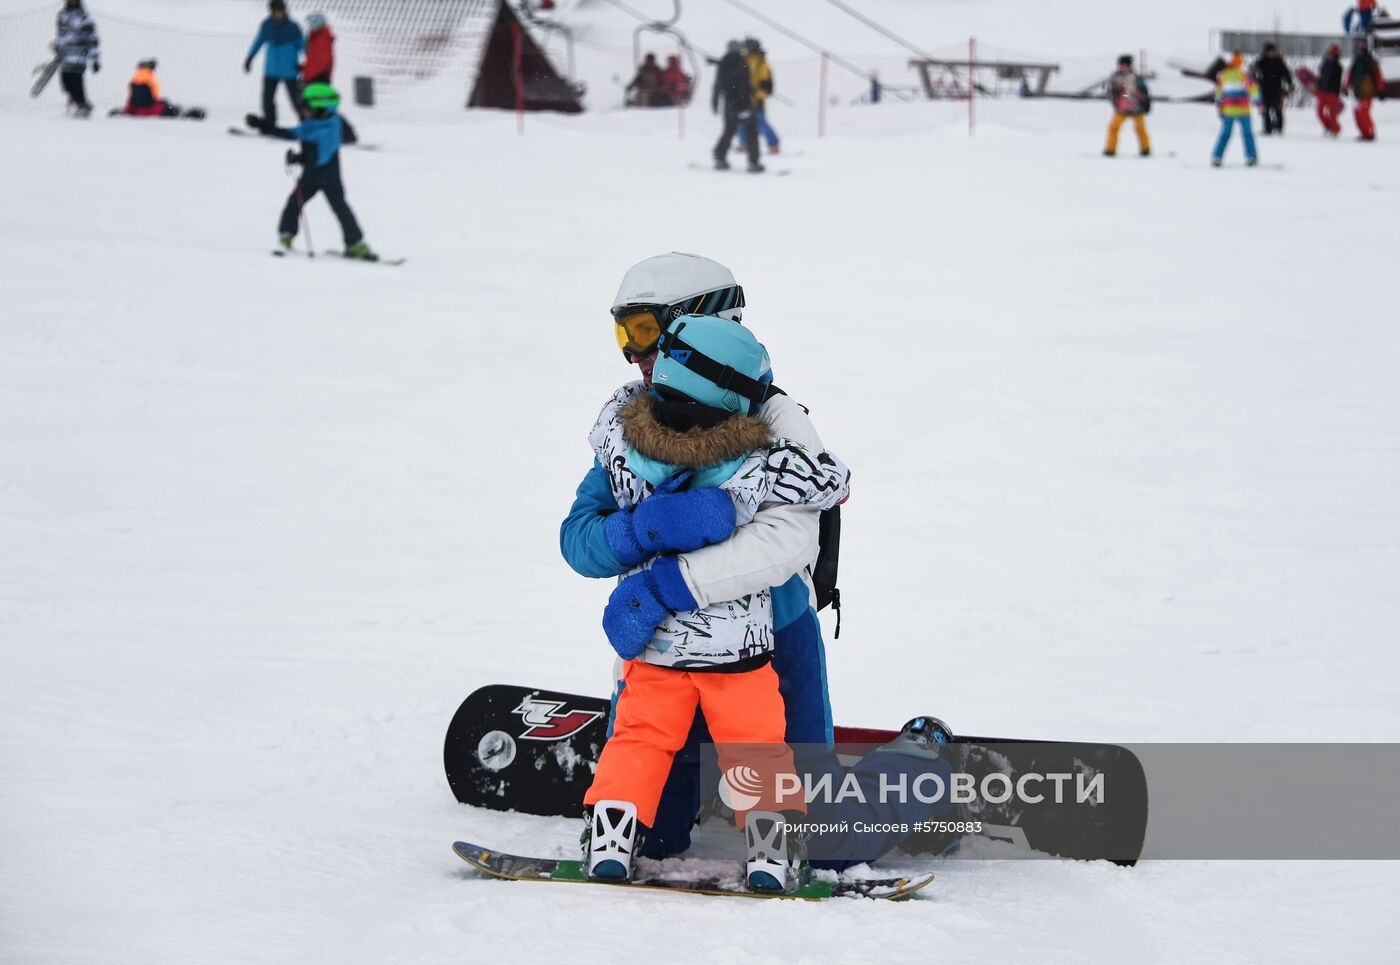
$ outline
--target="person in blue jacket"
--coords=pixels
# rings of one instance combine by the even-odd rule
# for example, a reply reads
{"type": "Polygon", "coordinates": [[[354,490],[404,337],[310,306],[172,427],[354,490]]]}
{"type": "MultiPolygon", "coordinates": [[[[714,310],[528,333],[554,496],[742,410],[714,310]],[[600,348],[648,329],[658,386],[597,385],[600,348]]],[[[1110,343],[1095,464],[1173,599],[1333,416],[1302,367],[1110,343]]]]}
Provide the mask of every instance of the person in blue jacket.
{"type": "Polygon", "coordinates": [[[293,128],[278,128],[259,115],[249,114],[246,119],[247,124],[265,135],[302,142],[301,154],[289,153],[289,162],[301,163],[304,172],[284,205],[279,224],[279,254],[290,249],[297,232],[303,206],[318,193],[324,193],[340,223],[344,242],[344,257],[372,261],[379,260],[363,240],[363,233],[346,199],[339,161],[343,125],[338,115],[339,94],[331,85],[317,83],[306,86],[305,98],[310,117],[293,128]]]}
{"type": "Polygon", "coordinates": [[[300,117],[306,116],[299,81],[299,56],[305,48],[305,38],[299,26],[288,16],[285,0],[269,0],[269,17],[264,20],[244,62],[244,73],[250,73],[255,56],[265,46],[262,104],[263,117],[271,125],[276,125],[277,117],[275,97],[279,84],[285,85],[295,113],[300,117]]]}

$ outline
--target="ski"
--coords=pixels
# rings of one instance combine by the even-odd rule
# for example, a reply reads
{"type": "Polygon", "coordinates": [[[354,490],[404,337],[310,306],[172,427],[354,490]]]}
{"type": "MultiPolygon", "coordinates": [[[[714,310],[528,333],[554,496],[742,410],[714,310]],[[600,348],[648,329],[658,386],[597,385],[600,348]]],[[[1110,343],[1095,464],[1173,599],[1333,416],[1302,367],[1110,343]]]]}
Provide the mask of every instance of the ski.
{"type": "Polygon", "coordinates": [[[709,171],[720,173],[731,173],[752,174],[756,175],[767,174],[777,177],[787,176],[792,173],[792,168],[775,168],[767,167],[762,171],[749,171],[746,166],[731,166],[727,168],[717,168],[712,164],[707,164],[700,162],[690,162],[689,166],[692,170],[709,171]]]}
{"type": "Polygon", "coordinates": [[[375,256],[375,258],[368,259],[345,255],[343,251],[331,249],[324,252],[326,255],[339,258],[346,261],[353,261],[388,266],[392,267],[402,265],[407,261],[406,257],[388,258],[375,256]]]}
{"type": "MultiPolygon", "coordinates": [[[[509,685],[491,685],[477,689],[462,702],[449,725],[444,745],[444,768],[451,790],[459,802],[492,810],[574,818],[584,814],[583,797],[606,739],[610,703],[602,698],[509,685]]],[[[1111,803],[1086,808],[1050,803],[1019,809],[982,803],[963,819],[983,822],[984,834],[1039,853],[1089,860],[1106,859],[1129,865],[1140,855],[1148,818],[1148,788],[1141,762],[1129,748],[1113,744],[957,736],[953,745],[962,769],[980,779],[990,773],[1002,774],[1013,780],[1026,773],[1101,774],[1112,787],[1111,803]]],[[[898,735],[895,730],[835,727],[836,752],[849,762],[874,745],[886,744],[898,735]]],[[[909,853],[940,853],[949,845],[945,836],[914,834],[901,845],[909,853]]]]}
{"type": "Polygon", "coordinates": [[[626,882],[605,882],[588,879],[581,860],[534,858],[495,851],[461,841],[453,843],[453,852],[471,867],[492,877],[505,880],[581,884],[615,888],[656,890],[669,892],[758,899],[821,900],[844,897],[854,897],[896,901],[908,899],[933,881],[933,873],[896,877],[858,879],[818,872],[802,886],[787,892],[760,892],[746,889],[737,870],[731,876],[687,875],[678,867],[685,862],[638,859],[633,879],[626,882]]]}

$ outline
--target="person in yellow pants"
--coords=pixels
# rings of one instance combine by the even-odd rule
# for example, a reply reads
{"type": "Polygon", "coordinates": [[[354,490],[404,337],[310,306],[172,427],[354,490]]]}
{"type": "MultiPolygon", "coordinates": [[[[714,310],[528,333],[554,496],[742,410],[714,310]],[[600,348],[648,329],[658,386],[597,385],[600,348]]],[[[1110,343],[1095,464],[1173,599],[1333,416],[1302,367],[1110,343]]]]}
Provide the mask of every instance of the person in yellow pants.
{"type": "Polygon", "coordinates": [[[1120,130],[1124,122],[1131,118],[1137,137],[1141,156],[1150,156],[1151,144],[1144,117],[1150,110],[1151,98],[1144,78],[1134,71],[1131,55],[1124,55],[1119,58],[1117,69],[1109,80],[1108,95],[1114,108],[1114,115],[1110,123],[1104,154],[1111,157],[1116,154],[1120,130]]]}

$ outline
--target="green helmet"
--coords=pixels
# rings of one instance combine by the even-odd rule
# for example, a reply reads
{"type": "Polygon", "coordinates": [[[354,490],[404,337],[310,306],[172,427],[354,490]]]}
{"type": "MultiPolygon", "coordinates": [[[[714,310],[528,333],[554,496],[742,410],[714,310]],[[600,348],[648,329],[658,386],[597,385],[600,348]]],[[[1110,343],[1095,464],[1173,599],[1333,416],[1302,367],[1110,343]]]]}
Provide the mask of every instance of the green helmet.
{"type": "Polygon", "coordinates": [[[303,100],[310,109],[314,111],[332,112],[337,108],[341,98],[337,90],[326,83],[313,83],[306,86],[302,93],[303,100]]]}

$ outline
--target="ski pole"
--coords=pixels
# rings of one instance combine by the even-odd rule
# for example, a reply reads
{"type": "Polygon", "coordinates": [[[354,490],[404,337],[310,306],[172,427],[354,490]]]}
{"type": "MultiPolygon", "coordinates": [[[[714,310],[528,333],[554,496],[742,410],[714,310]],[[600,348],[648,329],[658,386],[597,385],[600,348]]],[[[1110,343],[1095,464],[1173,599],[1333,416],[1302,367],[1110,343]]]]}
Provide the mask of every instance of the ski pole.
{"type": "Polygon", "coordinates": [[[309,226],[309,221],[306,217],[302,192],[302,180],[299,176],[296,185],[296,190],[298,202],[298,208],[299,216],[306,239],[307,254],[309,258],[315,258],[313,243],[309,226]]]}
{"type": "MultiPolygon", "coordinates": [[[[298,216],[304,235],[305,233],[308,258],[315,258],[314,248],[309,227],[309,222],[306,216],[302,188],[302,175],[298,175],[295,187],[298,209],[298,216]]],[[[293,164],[303,164],[302,156],[289,149],[286,154],[285,163],[289,172],[293,164]]]]}

